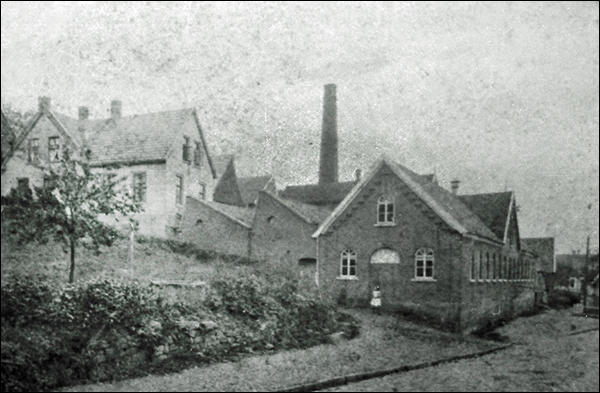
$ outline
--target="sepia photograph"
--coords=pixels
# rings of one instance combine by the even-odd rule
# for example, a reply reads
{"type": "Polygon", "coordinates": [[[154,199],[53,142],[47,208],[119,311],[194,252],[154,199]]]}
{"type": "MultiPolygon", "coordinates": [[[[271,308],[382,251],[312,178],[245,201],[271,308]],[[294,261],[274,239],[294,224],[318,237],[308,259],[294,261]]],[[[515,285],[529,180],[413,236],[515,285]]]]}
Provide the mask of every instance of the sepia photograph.
{"type": "Polygon", "coordinates": [[[504,392],[599,391],[599,282],[600,30],[598,1],[385,1],[289,1],[1,1],[1,392],[265,391],[504,392]]]}

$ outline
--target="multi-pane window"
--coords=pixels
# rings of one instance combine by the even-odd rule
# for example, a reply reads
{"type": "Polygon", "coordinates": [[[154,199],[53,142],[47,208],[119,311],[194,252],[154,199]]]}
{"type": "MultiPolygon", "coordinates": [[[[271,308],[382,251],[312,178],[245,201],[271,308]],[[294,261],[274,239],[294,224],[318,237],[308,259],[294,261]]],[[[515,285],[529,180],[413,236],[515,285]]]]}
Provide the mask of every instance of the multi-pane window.
{"type": "Polygon", "coordinates": [[[356,261],[357,261],[355,252],[350,250],[344,250],[341,254],[341,266],[340,273],[341,277],[356,277],[356,261]]]}
{"type": "Polygon", "coordinates": [[[200,199],[205,200],[206,198],[206,185],[204,183],[200,183],[200,188],[199,195],[200,199]]]}
{"type": "Polygon", "coordinates": [[[415,258],[415,278],[421,278],[434,279],[434,254],[433,250],[426,248],[422,248],[416,251],[415,258]]]}
{"type": "Polygon", "coordinates": [[[39,161],[39,140],[38,138],[34,138],[29,140],[29,145],[28,154],[29,162],[35,162],[39,161]]]}
{"type": "Polygon", "coordinates": [[[133,173],[133,197],[135,201],[140,202],[146,202],[146,173],[133,173]]]}
{"type": "Polygon", "coordinates": [[[190,138],[185,136],[184,137],[184,141],[182,155],[183,161],[188,162],[190,161],[190,147],[191,149],[190,142],[190,138]]]}
{"type": "Polygon", "coordinates": [[[183,176],[177,175],[176,176],[176,203],[180,206],[183,202],[183,176]]]}
{"type": "Polygon", "coordinates": [[[377,223],[394,223],[394,201],[393,197],[387,196],[380,196],[378,200],[378,210],[377,223]]]}
{"type": "Polygon", "coordinates": [[[51,161],[58,161],[60,158],[59,151],[60,153],[59,137],[55,136],[48,138],[48,159],[51,161]]]}
{"type": "Polygon", "coordinates": [[[478,274],[479,280],[483,280],[484,278],[484,271],[483,256],[483,252],[480,251],[479,256],[479,264],[478,262],[479,268],[479,276],[478,274]]]}
{"type": "Polygon", "coordinates": [[[201,166],[202,162],[201,148],[201,144],[198,142],[195,143],[196,146],[194,152],[194,165],[199,166],[201,166]]]}

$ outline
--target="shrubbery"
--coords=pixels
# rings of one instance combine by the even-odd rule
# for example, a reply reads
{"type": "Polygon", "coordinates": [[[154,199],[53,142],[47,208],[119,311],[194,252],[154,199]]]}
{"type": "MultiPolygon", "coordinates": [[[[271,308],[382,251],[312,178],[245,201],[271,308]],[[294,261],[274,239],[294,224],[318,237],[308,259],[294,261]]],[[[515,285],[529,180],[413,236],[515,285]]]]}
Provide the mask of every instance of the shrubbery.
{"type": "Polygon", "coordinates": [[[351,338],[358,334],[358,327],[353,319],[319,302],[304,298],[297,294],[295,283],[287,279],[253,276],[212,281],[204,301],[193,308],[181,302],[167,302],[154,289],[139,284],[110,281],[98,281],[62,286],[50,286],[41,281],[15,279],[2,286],[2,316],[1,391],[38,391],[91,381],[120,379],[152,371],[174,371],[190,365],[234,358],[244,353],[278,349],[301,348],[327,342],[331,333],[342,330],[351,338]]]}

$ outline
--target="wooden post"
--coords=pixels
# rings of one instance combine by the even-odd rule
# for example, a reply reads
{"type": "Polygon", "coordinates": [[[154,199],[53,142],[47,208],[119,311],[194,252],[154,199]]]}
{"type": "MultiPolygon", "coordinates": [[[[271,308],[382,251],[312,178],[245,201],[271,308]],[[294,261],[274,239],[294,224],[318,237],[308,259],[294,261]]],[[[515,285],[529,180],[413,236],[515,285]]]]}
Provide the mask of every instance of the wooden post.
{"type": "Polygon", "coordinates": [[[133,263],[134,259],[134,228],[132,224],[130,223],[131,230],[130,233],[130,263],[133,263]]]}
{"type": "Polygon", "coordinates": [[[587,307],[587,283],[588,267],[590,251],[590,237],[588,234],[586,245],[586,256],[584,265],[583,276],[582,284],[583,298],[583,308],[585,314],[587,307]]]}

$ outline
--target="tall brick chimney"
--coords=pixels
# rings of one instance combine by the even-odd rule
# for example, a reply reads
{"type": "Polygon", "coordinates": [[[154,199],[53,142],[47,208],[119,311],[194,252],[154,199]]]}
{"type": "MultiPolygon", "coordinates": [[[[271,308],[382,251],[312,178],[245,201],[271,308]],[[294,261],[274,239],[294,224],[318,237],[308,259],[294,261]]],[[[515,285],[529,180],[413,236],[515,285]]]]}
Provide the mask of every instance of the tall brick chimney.
{"type": "Polygon", "coordinates": [[[39,112],[46,113],[44,112],[50,111],[51,107],[51,101],[50,97],[45,96],[41,96],[39,97],[38,98],[38,108],[39,112]]]}
{"type": "Polygon", "coordinates": [[[324,92],[323,112],[322,125],[319,176],[319,184],[334,183],[338,182],[338,150],[337,127],[336,89],[336,84],[326,84],[324,92]]]}
{"type": "Polygon", "coordinates": [[[112,100],[111,103],[111,118],[113,119],[117,119],[121,117],[122,109],[122,101],[118,100],[112,100]]]}

